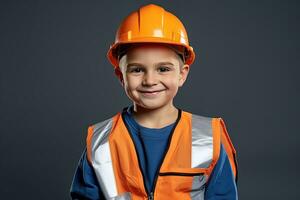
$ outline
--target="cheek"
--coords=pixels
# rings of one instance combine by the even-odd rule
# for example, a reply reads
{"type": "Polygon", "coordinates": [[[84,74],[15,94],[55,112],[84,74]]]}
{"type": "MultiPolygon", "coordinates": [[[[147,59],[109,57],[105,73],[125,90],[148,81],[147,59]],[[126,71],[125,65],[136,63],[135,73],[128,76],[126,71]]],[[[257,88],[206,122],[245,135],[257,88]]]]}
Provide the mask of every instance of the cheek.
{"type": "Polygon", "coordinates": [[[135,77],[126,77],[126,82],[125,80],[127,88],[130,89],[135,89],[139,84],[139,79],[135,77]]]}
{"type": "Polygon", "coordinates": [[[179,78],[176,77],[175,79],[174,76],[172,77],[165,78],[165,82],[171,87],[177,87],[178,86],[180,82],[179,78]]]}

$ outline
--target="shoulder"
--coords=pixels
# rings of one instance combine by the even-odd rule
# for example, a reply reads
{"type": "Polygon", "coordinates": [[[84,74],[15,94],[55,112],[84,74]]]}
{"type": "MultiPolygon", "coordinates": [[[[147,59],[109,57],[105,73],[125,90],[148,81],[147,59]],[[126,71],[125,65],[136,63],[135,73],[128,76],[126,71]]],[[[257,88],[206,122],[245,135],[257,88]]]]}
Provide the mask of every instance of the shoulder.
{"type": "Polygon", "coordinates": [[[88,135],[99,136],[104,134],[105,133],[109,132],[117,118],[121,117],[121,112],[117,112],[119,113],[116,113],[107,118],[97,122],[93,123],[92,122],[89,126],[88,124],[88,135]]]}
{"type": "Polygon", "coordinates": [[[110,117],[98,122],[92,124],[88,126],[87,134],[86,138],[87,156],[88,160],[91,161],[92,149],[95,149],[92,147],[98,146],[101,144],[105,144],[108,139],[110,133],[113,128],[115,122],[120,116],[121,118],[121,112],[118,112],[118,113],[110,117]]]}
{"type": "Polygon", "coordinates": [[[195,118],[202,119],[206,119],[209,120],[207,119],[221,118],[219,117],[206,114],[200,114],[196,112],[190,111],[191,110],[180,109],[182,112],[184,114],[193,116],[195,118]]]}
{"type": "Polygon", "coordinates": [[[193,137],[198,138],[204,138],[204,136],[212,141],[214,150],[213,152],[214,165],[218,161],[220,156],[223,161],[222,156],[228,157],[231,166],[235,177],[237,178],[237,164],[236,151],[225,124],[225,120],[221,117],[201,115],[189,112],[183,111],[192,118],[191,119],[193,137]],[[219,151],[223,149],[224,151],[219,151]]]}
{"type": "Polygon", "coordinates": [[[197,124],[203,127],[203,125],[210,126],[215,126],[220,125],[223,120],[221,117],[209,115],[205,115],[192,112],[188,111],[186,111],[182,110],[182,115],[184,115],[190,117],[193,124],[197,125],[197,124]]]}

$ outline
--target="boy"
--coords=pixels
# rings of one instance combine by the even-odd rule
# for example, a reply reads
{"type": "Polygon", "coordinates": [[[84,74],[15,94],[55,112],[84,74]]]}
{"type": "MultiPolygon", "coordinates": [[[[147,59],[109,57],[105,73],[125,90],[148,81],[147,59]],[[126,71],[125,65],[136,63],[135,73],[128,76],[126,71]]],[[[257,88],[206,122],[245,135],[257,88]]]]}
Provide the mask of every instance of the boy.
{"type": "Polygon", "coordinates": [[[142,7],[137,11],[130,14],[122,23],[117,32],[115,43],[109,48],[108,57],[115,68],[115,73],[119,79],[128,97],[132,100],[133,104],[110,118],[90,126],[88,131],[86,148],[83,153],[74,176],[70,191],[72,199],[122,199],[126,200],[153,199],[162,200],[171,199],[180,200],[195,199],[199,200],[208,199],[225,199],[232,200],[237,199],[237,190],[236,185],[237,177],[236,152],[229,138],[224,122],[221,118],[213,118],[201,116],[184,111],[174,106],[173,101],[180,87],[184,84],[189,72],[189,67],[193,63],[195,55],[191,46],[189,46],[187,35],[183,25],[178,18],[157,5],[150,4],[142,7]]]}

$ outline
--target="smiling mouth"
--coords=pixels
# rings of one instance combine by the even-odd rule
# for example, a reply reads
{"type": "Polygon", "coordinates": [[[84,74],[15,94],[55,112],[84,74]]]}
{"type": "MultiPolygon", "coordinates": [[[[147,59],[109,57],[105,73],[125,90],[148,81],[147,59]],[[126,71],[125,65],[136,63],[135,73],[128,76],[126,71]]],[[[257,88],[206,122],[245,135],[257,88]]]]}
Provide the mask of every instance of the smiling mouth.
{"type": "Polygon", "coordinates": [[[155,97],[161,93],[161,92],[165,90],[166,89],[162,90],[150,91],[139,91],[143,96],[151,98],[155,97]]]}
{"type": "Polygon", "coordinates": [[[155,91],[139,91],[142,93],[150,93],[148,94],[157,93],[165,90],[157,90],[155,91]]]}

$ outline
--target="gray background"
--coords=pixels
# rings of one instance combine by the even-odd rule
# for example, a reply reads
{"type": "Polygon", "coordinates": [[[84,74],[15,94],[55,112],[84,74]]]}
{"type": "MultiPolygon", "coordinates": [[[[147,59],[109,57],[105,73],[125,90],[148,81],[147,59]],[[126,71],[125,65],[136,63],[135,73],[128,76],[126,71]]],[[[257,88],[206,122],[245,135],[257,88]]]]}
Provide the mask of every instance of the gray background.
{"type": "MultiPolygon", "coordinates": [[[[0,20],[1,24],[0,39],[0,68],[0,111],[1,115],[0,138],[0,199],[68,199],[70,185],[77,163],[85,145],[85,139],[88,125],[106,119],[131,103],[126,96],[121,86],[113,74],[112,67],[106,58],[107,49],[114,39],[115,32],[122,19],[134,10],[150,1],[0,1],[0,20]]],[[[175,14],[183,21],[189,34],[190,42],[196,53],[196,60],[191,69],[188,80],[175,99],[176,105],[187,111],[202,115],[223,117],[238,154],[239,174],[239,195],[241,200],[266,199],[299,199],[299,132],[297,128],[299,109],[299,46],[299,1],[241,1],[237,0],[221,1],[179,1],[151,1],[160,5],[175,14]]]]}

